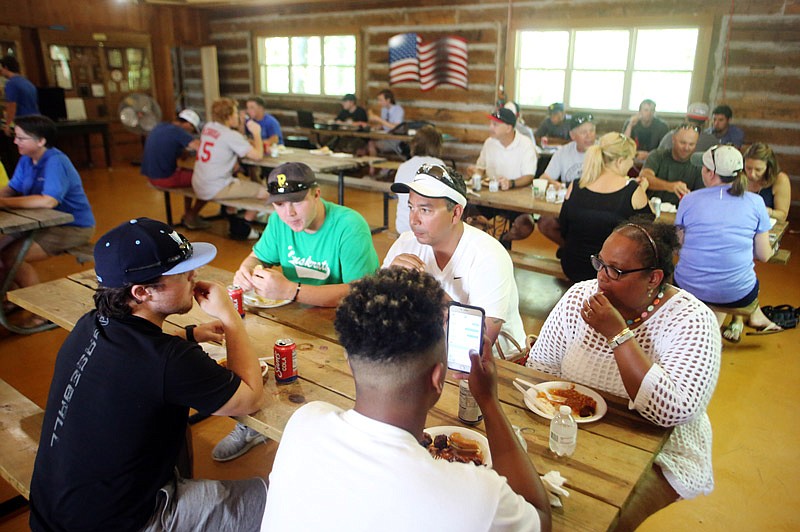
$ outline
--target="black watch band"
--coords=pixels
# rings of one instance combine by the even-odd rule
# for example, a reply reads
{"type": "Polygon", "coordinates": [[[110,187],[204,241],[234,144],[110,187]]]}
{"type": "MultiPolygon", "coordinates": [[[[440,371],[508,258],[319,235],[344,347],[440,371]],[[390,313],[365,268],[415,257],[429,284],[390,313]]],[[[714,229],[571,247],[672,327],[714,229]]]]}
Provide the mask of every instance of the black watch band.
{"type": "Polygon", "coordinates": [[[192,342],[197,343],[197,342],[194,335],[194,330],[197,326],[196,324],[186,325],[185,330],[186,340],[192,342]]]}

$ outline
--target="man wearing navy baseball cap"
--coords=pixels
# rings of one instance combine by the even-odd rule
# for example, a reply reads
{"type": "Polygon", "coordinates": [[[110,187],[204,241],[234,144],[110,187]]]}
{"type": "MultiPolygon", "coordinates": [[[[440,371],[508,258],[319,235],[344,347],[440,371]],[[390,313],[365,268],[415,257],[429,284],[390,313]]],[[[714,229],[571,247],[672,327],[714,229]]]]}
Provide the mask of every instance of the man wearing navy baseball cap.
{"type": "Polygon", "coordinates": [[[191,243],[167,225],[144,217],[123,223],[99,238],[94,254],[99,285],[94,297],[96,308],[80,318],[57,355],[31,486],[31,526],[32,530],[259,530],[267,492],[264,478],[230,481],[184,479],[179,472],[192,473],[187,432],[189,407],[201,413],[228,416],[254,413],[262,404],[263,386],[259,361],[239,316],[222,285],[195,279],[195,269],[213,260],[217,249],[209,243],[191,243]],[[195,302],[216,321],[184,329],[178,336],[161,331],[167,315],[188,313],[195,302]],[[204,352],[197,341],[226,340],[228,368],[221,367],[204,352]]]}

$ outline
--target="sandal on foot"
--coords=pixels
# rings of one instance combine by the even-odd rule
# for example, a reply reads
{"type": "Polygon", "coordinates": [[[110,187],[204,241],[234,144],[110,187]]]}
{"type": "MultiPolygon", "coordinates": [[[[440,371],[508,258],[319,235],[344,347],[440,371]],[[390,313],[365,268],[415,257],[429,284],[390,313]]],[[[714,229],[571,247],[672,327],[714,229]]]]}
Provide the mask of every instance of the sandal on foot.
{"type": "Polygon", "coordinates": [[[748,335],[765,335],[779,333],[787,330],[774,323],[771,323],[767,325],[762,327],[754,327],[755,331],[745,333],[748,335]]]}
{"type": "Polygon", "coordinates": [[[744,323],[730,323],[728,327],[722,327],[722,331],[721,331],[723,339],[724,339],[732,343],[740,343],[741,337],[744,327],[744,323]]]}

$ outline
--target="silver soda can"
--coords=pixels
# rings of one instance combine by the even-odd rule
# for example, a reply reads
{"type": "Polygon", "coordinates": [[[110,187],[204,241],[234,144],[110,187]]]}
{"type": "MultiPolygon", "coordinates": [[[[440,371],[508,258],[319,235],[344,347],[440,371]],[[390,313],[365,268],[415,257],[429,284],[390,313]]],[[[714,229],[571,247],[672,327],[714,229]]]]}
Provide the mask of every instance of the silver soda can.
{"type": "Polygon", "coordinates": [[[469,390],[469,385],[467,380],[461,380],[459,384],[459,408],[458,417],[464,424],[471,425],[475,425],[481,421],[483,417],[479,407],[476,401],[469,390]]]}
{"type": "Polygon", "coordinates": [[[654,213],[656,218],[660,217],[662,200],[658,197],[654,197],[650,199],[650,204],[651,208],[654,213]]]}

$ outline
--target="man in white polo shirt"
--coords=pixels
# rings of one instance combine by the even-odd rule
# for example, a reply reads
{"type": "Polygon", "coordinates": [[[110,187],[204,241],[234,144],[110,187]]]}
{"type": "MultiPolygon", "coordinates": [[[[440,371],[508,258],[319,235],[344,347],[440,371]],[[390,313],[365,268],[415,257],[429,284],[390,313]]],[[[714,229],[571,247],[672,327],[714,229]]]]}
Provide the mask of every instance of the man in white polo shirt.
{"type": "MultiPolygon", "coordinates": [[[[476,164],[468,169],[469,175],[479,174],[491,180],[496,178],[500,190],[504,191],[529,186],[535,177],[537,166],[537,154],[532,139],[516,131],[517,117],[513,110],[502,108],[490,115],[490,137],[485,141],[476,164]]],[[[489,208],[478,208],[479,213],[488,219],[498,215],[513,222],[509,230],[500,236],[500,242],[510,250],[512,240],[524,238],[533,231],[533,219],[530,214],[489,208]]],[[[475,215],[471,212],[466,216],[470,217],[475,215]]]]}
{"type": "Polygon", "coordinates": [[[490,115],[490,136],[484,143],[476,165],[469,168],[470,175],[477,173],[490,179],[497,179],[500,190],[506,190],[530,185],[535,175],[537,166],[537,158],[535,149],[531,139],[518,133],[515,129],[517,119],[514,112],[504,107],[490,115]]]}
{"type": "Polygon", "coordinates": [[[427,272],[437,279],[453,300],[483,308],[486,313],[486,335],[493,344],[500,336],[500,345],[504,353],[513,352],[513,344],[501,334],[500,330],[524,346],[525,334],[519,311],[519,298],[511,258],[500,243],[489,235],[463,222],[462,215],[467,203],[465,185],[459,173],[440,165],[426,164],[421,166],[412,183],[394,183],[391,188],[393,192],[408,193],[410,231],[401,234],[389,251],[383,263],[383,267],[400,266],[427,272]]]}

